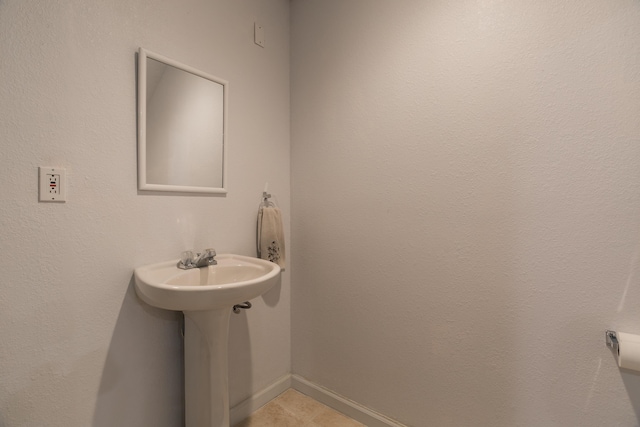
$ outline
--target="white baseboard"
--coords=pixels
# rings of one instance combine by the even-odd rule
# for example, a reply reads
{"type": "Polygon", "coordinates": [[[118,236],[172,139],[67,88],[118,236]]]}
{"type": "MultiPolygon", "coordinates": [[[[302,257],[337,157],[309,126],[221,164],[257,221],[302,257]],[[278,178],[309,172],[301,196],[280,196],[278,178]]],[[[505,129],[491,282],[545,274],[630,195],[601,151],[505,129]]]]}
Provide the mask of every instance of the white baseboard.
{"type": "Polygon", "coordinates": [[[288,374],[280,378],[270,385],[262,390],[231,408],[230,413],[230,425],[232,426],[248,417],[258,409],[291,387],[291,375],[288,374]]]}
{"type": "Polygon", "coordinates": [[[292,388],[369,427],[406,427],[406,426],[339,395],[300,376],[287,374],[277,380],[269,386],[231,408],[230,415],[230,422],[232,426],[248,417],[261,407],[288,389],[292,388]]]}
{"type": "Polygon", "coordinates": [[[357,403],[339,395],[334,392],[305,379],[297,375],[291,375],[291,387],[298,391],[363,424],[368,427],[408,427],[367,408],[357,403]]]}

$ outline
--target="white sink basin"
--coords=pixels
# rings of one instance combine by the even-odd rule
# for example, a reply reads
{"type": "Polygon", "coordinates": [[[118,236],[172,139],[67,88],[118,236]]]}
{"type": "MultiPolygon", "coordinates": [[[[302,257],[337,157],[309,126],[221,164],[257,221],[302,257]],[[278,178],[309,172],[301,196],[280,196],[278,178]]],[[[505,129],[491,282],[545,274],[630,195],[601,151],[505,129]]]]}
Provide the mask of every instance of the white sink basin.
{"type": "Polygon", "coordinates": [[[216,255],[217,265],[187,270],[177,268],[178,259],[140,267],[134,270],[136,292],[140,298],[148,304],[163,309],[179,311],[194,311],[213,310],[230,307],[261,295],[275,285],[279,279],[281,269],[277,264],[257,258],[231,254],[216,255]]]}

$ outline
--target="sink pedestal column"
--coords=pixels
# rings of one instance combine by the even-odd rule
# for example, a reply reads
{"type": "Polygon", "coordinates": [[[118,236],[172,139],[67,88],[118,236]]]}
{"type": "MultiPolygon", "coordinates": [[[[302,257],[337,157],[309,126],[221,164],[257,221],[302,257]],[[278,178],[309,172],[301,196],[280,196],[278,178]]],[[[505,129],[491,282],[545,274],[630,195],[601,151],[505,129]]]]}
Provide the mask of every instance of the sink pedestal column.
{"type": "Polygon", "coordinates": [[[231,307],[222,309],[202,311],[185,311],[185,332],[184,336],[185,372],[185,413],[186,427],[229,427],[228,359],[228,335],[231,307]]]}

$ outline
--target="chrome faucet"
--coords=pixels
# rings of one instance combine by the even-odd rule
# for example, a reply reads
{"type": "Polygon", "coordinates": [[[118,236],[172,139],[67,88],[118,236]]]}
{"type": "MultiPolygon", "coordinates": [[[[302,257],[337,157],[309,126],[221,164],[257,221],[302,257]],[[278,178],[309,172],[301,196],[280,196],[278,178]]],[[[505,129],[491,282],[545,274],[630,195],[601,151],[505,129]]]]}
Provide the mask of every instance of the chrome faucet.
{"type": "Polygon", "coordinates": [[[212,265],[216,265],[218,263],[215,259],[216,253],[215,249],[209,248],[204,250],[200,254],[199,252],[194,255],[193,251],[186,251],[182,253],[181,259],[178,263],[178,268],[185,269],[189,269],[205,267],[212,265]]]}

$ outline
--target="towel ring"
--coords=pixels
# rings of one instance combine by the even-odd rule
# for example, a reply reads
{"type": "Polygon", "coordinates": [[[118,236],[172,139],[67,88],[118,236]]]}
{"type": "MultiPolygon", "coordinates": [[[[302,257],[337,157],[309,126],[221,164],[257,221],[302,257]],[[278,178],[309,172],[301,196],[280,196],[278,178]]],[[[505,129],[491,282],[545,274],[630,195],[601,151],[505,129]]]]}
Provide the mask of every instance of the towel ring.
{"type": "Polygon", "coordinates": [[[263,190],[262,196],[262,203],[261,201],[260,207],[276,207],[275,203],[269,199],[271,199],[272,195],[263,190]]]}

